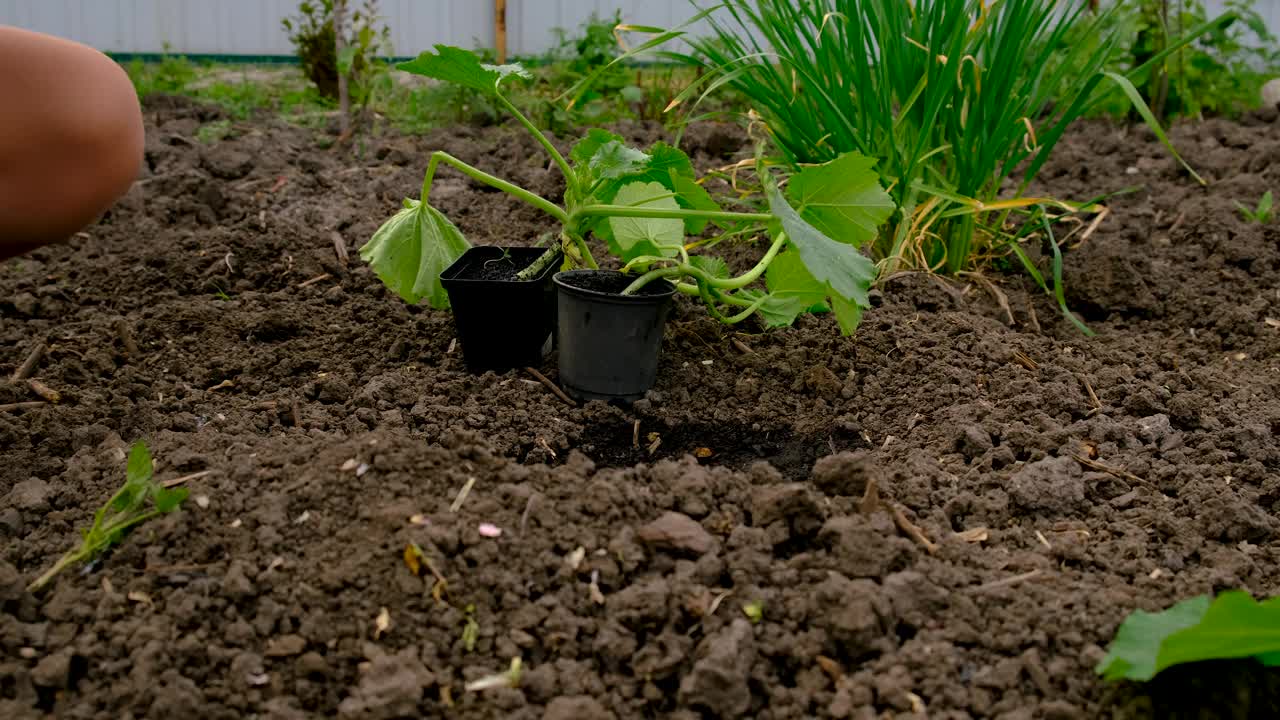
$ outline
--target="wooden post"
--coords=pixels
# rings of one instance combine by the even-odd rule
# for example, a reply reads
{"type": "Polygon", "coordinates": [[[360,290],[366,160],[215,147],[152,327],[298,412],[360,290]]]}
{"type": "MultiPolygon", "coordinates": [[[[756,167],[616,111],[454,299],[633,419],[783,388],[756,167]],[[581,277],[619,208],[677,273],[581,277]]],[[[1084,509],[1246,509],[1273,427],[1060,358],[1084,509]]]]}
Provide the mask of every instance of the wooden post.
{"type": "Polygon", "coordinates": [[[505,63],[507,52],[507,19],[506,14],[507,4],[506,0],[495,0],[495,40],[497,59],[498,64],[505,63]]]}

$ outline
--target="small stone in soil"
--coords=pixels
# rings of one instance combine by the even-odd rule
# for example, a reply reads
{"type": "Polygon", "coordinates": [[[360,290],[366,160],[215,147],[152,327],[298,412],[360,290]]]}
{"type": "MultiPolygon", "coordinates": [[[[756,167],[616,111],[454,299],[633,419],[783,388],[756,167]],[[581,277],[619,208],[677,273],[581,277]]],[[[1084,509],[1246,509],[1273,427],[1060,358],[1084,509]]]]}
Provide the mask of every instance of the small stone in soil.
{"type": "Polygon", "coordinates": [[[699,556],[711,551],[715,546],[715,540],[701,525],[686,515],[668,511],[652,522],[638,529],[637,536],[644,542],[656,548],[691,554],[699,556]]]}

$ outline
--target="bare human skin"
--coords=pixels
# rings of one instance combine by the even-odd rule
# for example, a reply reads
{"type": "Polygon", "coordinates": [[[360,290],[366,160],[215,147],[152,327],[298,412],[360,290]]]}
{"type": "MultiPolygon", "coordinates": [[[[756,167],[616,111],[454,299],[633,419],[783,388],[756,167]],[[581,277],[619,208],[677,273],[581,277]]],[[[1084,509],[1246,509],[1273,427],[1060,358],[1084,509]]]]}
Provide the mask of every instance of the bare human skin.
{"type": "Polygon", "coordinates": [[[63,240],[91,223],[126,191],[138,175],[143,155],[143,122],[137,97],[129,78],[118,64],[92,48],[60,38],[0,25],[0,261],[40,246],[63,240]]]}

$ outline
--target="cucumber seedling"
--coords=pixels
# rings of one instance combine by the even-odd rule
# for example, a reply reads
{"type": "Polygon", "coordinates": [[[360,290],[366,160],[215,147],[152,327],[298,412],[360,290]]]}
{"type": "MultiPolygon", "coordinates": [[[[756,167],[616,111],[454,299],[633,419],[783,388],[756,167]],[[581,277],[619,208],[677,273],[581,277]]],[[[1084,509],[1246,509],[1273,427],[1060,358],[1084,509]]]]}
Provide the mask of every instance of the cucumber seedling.
{"type": "Polygon", "coordinates": [[[418,199],[405,199],[403,209],[385,222],[360,252],[381,280],[410,304],[426,299],[433,307],[447,308],[449,300],[438,276],[470,246],[458,229],[430,203],[431,185],[441,163],[541,210],[560,223],[559,242],[515,276],[521,281],[537,277],[563,250],[565,268],[599,268],[586,239],[601,240],[636,278],[621,294],[632,295],[659,278],[674,282],[678,291],[702,300],[713,317],[734,324],[758,313],[768,326],[789,325],[803,312],[832,310],[843,333],[852,333],[869,302],[867,292],[877,272],[874,264],[859,248],[870,243],[896,206],[880,185],[873,160],[853,151],[793,174],[784,191],[760,161],[757,165],[767,198],[767,212],[723,211],[699,182],[687,154],[662,141],[643,151],[628,146],[618,134],[593,128],[564,155],[503,93],[503,82],[530,76],[519,64],[483,65],[473,52],[441,45],[398,68],[482,93],[510,115],[540,144],[564,176],[566,187],[561,204],[470,165],[443,151],[432,152],[418,199]],[[767,233],[771,241],[762,259],[746,273],[733,277],[723,260],[705,252],[723,239],[767,233]],[[712,234],[689,243],[685,236],[703,236],[711,226],[712,234]]]}
{"type": "Polygon", "coordinates": [[[132,446],[128,457],[125,483],[106,504],[95,513],[93,524],[82,532],[81,543],[61,557],[56,564],[29,585],[28,590],[34,592],[45,586],[61,572],[74,564],[91,562],[121,541],[129,530],[150,519],[177,509],[189,494],[185,488],[166,489],[154,481],[152,458],[145,442],[139,441],[132,446]]]}

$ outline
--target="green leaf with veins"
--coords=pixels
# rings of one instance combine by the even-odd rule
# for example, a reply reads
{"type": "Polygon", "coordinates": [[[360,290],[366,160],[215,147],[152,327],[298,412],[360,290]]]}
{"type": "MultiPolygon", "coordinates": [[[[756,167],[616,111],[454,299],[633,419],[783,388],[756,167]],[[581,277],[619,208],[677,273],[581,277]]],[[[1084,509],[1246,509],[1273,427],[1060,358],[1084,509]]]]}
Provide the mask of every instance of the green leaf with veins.
{"type": "Polygon", "coordinates": [[[493,65],[482,63],[474,53],[446,45],[436,44],[434,53],[426,50],[415,59],[397,64],[398,69],[479,91],[489,95],[497,95],[499,83],[505,78],[513,76],[527,79],[533,76],[519,64],[493,65]]]}
{"type": "MultiPolygon", "coordinates": [[[[600,203],[611,203],[618,187],[624,183],[637,180],[660,183],[674,193],[677,201],[681,207],[712,212],[720,210],[719,206],[696,180],[696,175],[691,162],[684,152],[664,142],[658,142],[649,148],[649,162],[643,169],[603,185],[595,195],[600,203]]],[[[687,234],[697,234],[702,232],[708,221],[702,218],[688,218],[684,221],[687,234]]]]}
{"type": "Polygon", "coordinates": [[[835,242],[804,220],[787,202],[771,177],[766,174],[764,178],[766,195],[771,211],[787,234],[789,243],[798,253],[803,265],[814,279],[826,286],[828,293],[864,307],[870,307],[867,294],[876,272],[874,263],[851,245],[835,242]]]}
{"type": "Polygon", "coordinates": [[[449,307],[448,296],[439,280],[439,275],[471,246],[457,228],[442,214],[430,206],[414,200],[405,200],[405,207],[380,227],[368,243],[361,248],[360,254],[384,283],[407,302],[415,304],[426,298],[432,307],[444,309],[449,307]]]}
{"type": "Polygon", "coordinates": [[[580,174],[585,173],[590,162],[600,148],[610,142],[623,142],[623,138],[617,134],[598,128],[593,128],[588,131],[587,135],[575,143],[570,150],[569,157],[575,170],[580,174]]]}
{"type": "Polygon", "coordinates": [[[765,277],[770,294],[777,298],[797,298],[803,300],[807,307],[824,301],[828,294],[827,286],[815,278],[805,265],[799,253],[794,250],[784,250],[775,257],[766,270],[765,277]]]}
{"type": "Polygon", "coordinates": [[[701,270],[711,277],[717,279],[728,279],[731,275],[728,267],[724,260],[717,256],[709,255],[696,255],[689,258],[689,264],[701,270]]]}
{"type": "MultiPolygon", "coordinates": [[[[806,311],[806,304],[803,298],[794,296],[780,297],[769,295],[759,307],[757,311],[768,327],[781,327],[790,326],[798,316],[806,311]]],[[[757,290],[744,289],[737,292],[736,297],[754,302],[765,294],[757,290]]]]}
{"type": "Polygon", "coordinates": [[[880,227],[894,211],[895,206],[889,194],[880,186],[878,174],[873,170],[876,160],[850,151],[827,163],[806,168],[792,178],[788,186],[787,196],[794,205],[797,212],[815,228],[833,240],[859,247],[874,240],[880,227]]]}
{"type": "Polygon", "coordinates": [[[592,182],[603,179],[608,180],[636,174],[648,167],[650,156],[619,141],[610,141],[599,147],[588,162],[588,171],[592,182]]]}
{"type": "MultiPolygon", "coordinates": [[[[673,257],[679,253],[675,247],[659,247],[681,245],[684,238],[682,220],[676,219],[617,217],[608,217],[608,224],[611,232],[608,241],[611,251],[625,262],[644,255],[673,257]]],[[[621,187],[615,197],[614,204],[636,207],[645,207],[659,209],[677,209],[678,205],[668,189],[657,183],[634,182],[621,187]]]]}

